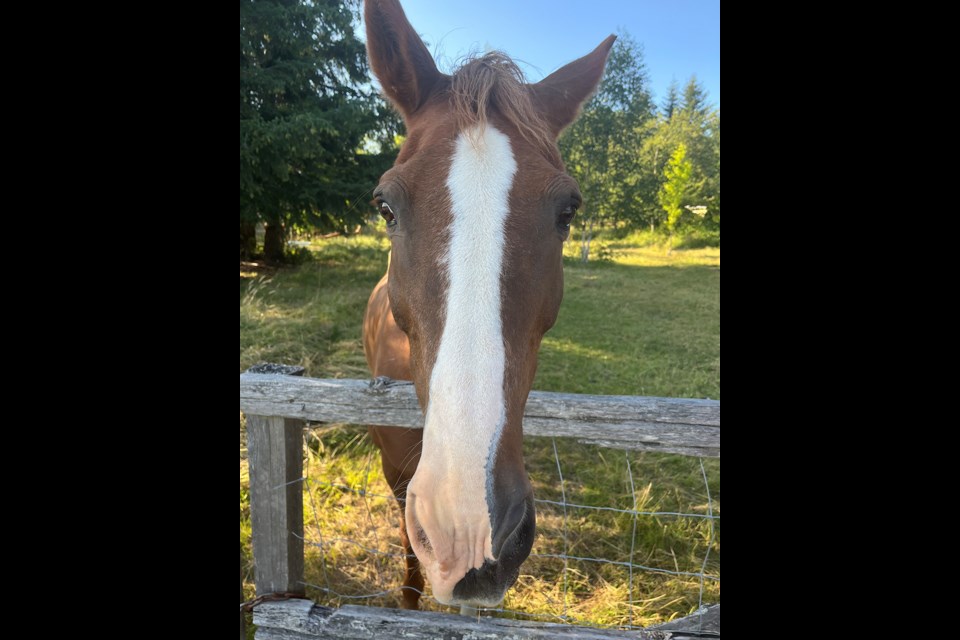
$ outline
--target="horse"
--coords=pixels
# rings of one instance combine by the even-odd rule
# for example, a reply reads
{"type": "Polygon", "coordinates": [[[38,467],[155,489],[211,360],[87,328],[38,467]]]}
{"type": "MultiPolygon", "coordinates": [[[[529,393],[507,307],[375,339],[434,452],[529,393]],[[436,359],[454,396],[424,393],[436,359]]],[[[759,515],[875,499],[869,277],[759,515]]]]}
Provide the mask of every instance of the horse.
{"type": "Polygon", "coordinates": [[[610,35],[595,50],[535,83],[526,83],[518,66],[505,54],[493,51],[468,61],[450,75],[441,73],[397,0],[365,0],[368,61],[385,94],[403,118],[408,133],[393,167],[384,173],[372,194],[392,245],[387,272],[371,293],[363,322],[363,346],[372,375],[412,381],[426,421],[422,430],[375,426],[368,429],[380,451],[384,474],[402,510],[399,534],[407,555],[401,606],[416,610],[427,576],[435,599],[446,605],[497,607],[518,577],[520,567],[531,551],[536,524],[532,487],[523,464],[522,415],[535,373],[540,342],[557,318],[563,291],[562,248],[582,199],[577,183],[567,174],[555,141],[596,89],[616,36],[610,35]]]}

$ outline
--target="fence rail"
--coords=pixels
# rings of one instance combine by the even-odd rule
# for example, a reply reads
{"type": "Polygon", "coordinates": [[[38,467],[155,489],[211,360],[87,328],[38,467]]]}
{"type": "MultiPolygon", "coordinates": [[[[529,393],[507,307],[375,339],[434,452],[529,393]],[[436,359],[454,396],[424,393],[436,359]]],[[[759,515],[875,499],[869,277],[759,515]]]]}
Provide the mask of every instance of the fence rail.
{"type": "MultiPolygon", "coordinates": [[[[423,428],[423,416],[411,383],[380,378],[374,381],[299,378],[302,368],[262,364],[240,375],[240,408],[247,417],[251,518],[257,596],[279,593],[290,595],[304,594],[303,567],[302,430],[306,420],[415,428],[423,428]]],[[[720,401],[647,397],[584,395],[533,391],[528,398],[523,424],[524,435],[570,437],[582,442],[621,449],[637,449],[706,457],[720,457],[720,401]]],[[[516,638],[574,637],[579,638],[689,638],[678,628],[621,632],[486,618],[471,620],[444,614],[346,607],[334,611],[302,600],[283,603],[264,603],[256,608],[257,639],[343,637],[346,629],[361,630],[364,638],[376,627],[378,637],[388,626],[397,630],[419,624],[426,635],[408,635],[413,638],[462,634],[468,627],[480,637],[497,637],[497,633],[516,638]]],[[[719,604],[708,611],[716,620],[716,632],[705,627],[706,610],[694,616],[698,637],[719,637],[719,604]]]]}
{"type": "Polygon", "coordinates": [[[316,605],[307,600],[290,600],[283,602],[266,602],[255,609],[254,621],[259,627],[277,630],[284,640],[329,637],[345,640],[366,640],[370,638],[403,638],[407,640],[431,640],[435,638],[464,638],[521,640],[525,639],[588,640],[675,640],[719,638],[719,604],[706,608],[702,615],[706,622],[701,621],[697,614],[662,625],[627,632],[550,623],[522,621],[483,617],[467,617],[444,613],[346,605],[335,609],[316,605]]]}
{"type": "MultiPolygon", "coordinates": [[[[572,437],[582,442],[621,449],[637,449],[705,457],[720,457],[720,402],[716,400],[574,394],[532,391],[528,399],[523,422],[524,436],[572,437]]],[[[316,379],[246,372],[240,375],[240,408],[247,414],[305,420],[419,428],[423,428],[423,416],[411,382],[379,378],[375,381],[316,379]]]]}

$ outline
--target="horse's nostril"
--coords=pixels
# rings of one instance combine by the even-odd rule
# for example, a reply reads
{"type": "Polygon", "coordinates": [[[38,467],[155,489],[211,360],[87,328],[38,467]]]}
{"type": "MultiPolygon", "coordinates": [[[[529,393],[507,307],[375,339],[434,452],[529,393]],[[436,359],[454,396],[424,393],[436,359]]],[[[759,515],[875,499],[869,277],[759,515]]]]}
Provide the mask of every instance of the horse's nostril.
{"type": "Polygon", "coordinates": [[[515,503],[503,511],[498,519],[496,531],[493,536],[493,552],[498,559],[505,553],[510,556],[520,556],[520,561],[526,558],[531,548],[536,521],[535,510],[532,499],[532,495],[528,495],[522,501],[515,503]]]}
{"type": "Polygon", "coordinates": [[[416,539],[423,548],[428,551],[432,551],[432,547],[427,536],[425,530],[417,523],[415,531],[416,539]]]}
{"type": "Polygon", "coordinates": [[[414,538],[421,546],[425,550],[432,553],[432,547],[425,531],[419,522],[415,513],[411,512],[410,517],[411,517],[412,531],[414,538]]]}

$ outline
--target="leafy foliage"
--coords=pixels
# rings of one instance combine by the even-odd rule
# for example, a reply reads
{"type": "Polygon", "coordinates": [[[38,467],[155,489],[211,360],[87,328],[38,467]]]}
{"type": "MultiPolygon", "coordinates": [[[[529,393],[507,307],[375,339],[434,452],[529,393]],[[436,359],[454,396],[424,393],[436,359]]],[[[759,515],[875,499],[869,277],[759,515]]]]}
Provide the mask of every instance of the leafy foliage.
{"type": "MultiPolygon", "coordinates": [[[[590,253],[590,244],[598,229],[628,230],[646,227],[671,231],[679,224],[694,228],[702,227],[712,234],[718,234],[720,217],[720,115],[710,105],[706,91],[694,75],[681,90],[677,83],[671,83],[658,111],[653,101],[641,46],[627,34],[621,34],[611,52],[604,78],[596,96],[587,104],[580,119],[565,132],[559,143],[569,171],[580,183],[585,199],[584,213],[579,222],[581,260],[585,261],[590,253]],[[668,164],[682,144],[689,169],[682,190],[682,207],[689,205],[705,215],[685,215],[687,209],[675,210],[672,218],[665,207],[663,197],[676,199],[675,184],[664,193],[665,184],[671,179],[667,172],[668,164]]],[[[671,170],[674,181],[679,179],[680,166],[671,170]]]]}
{"type": "Polygon", "coordinates": [[[616,224],[636,222],[647,204],[644,197],[655,190],[650,171],[645,169],[636,151],[651,132],[656,110],[649,88],[649,79],[643,59],[642,47],[627,34],[621,33],[609,55],[604,77],[596,94],[586,106],[579,120],[566,131],[559,142],[569,170],[579,181],[585,200],[584,214],[580,219],[582,246],[582,259],[586,260],[595,224],[616,224]]]}
{"type": "Polygon", "coordinates": [[[292,224],[317,227],[322,230],[340,229],[361,221],[366,208],[358,205],[377,178],[396,157],[392,139],[402,125],[369,85],[364,45],[353,32],[359,3],[355,0],[241,0],[240,9],[240,222],[261,221],[280,229],[292,224]]]}
{"type": "Polygon", "coordinates": [[[689,200],[689,194],[691,183],[692,166],[686,157],[686,145],[681,143],[673,153],[666,167],[664,174],[666,180],[658,193],[658,199],[667,215],[666,226],[669,231],[673,232],[685,211],[685,205],[689,200]]]}
{"type": "Polygon", "coordinates": [[[667,93],[661,105],[661,111],[665,119],[669,121],[672,117],[675,111],[679,110],[680,104],[679,88],[675,79],[673,79],[668,87],[667,93]]]}

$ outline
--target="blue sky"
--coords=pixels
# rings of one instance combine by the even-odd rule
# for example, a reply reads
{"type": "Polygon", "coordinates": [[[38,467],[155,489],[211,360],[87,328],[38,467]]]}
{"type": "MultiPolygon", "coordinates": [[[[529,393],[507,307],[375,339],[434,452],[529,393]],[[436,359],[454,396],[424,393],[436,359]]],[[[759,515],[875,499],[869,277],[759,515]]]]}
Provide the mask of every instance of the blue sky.
{"type": "Polygon", "coordinates": [[[530,81],[536,81],[568,62],[589,52],[608,35],[623,29],[644,46],[645,57],[655,98],[659,103],[673,77],[682,85],[694,73],[708,91],[708,100],[719,107],[720,100],[720,1],[716,0],[484,0],[473,2],[458,0],[400,0],[413,26],[426,40],[442,71],[450,71],[457,59],[467,53],[495,48],[505,51],[518,62],[530,81]]]}

